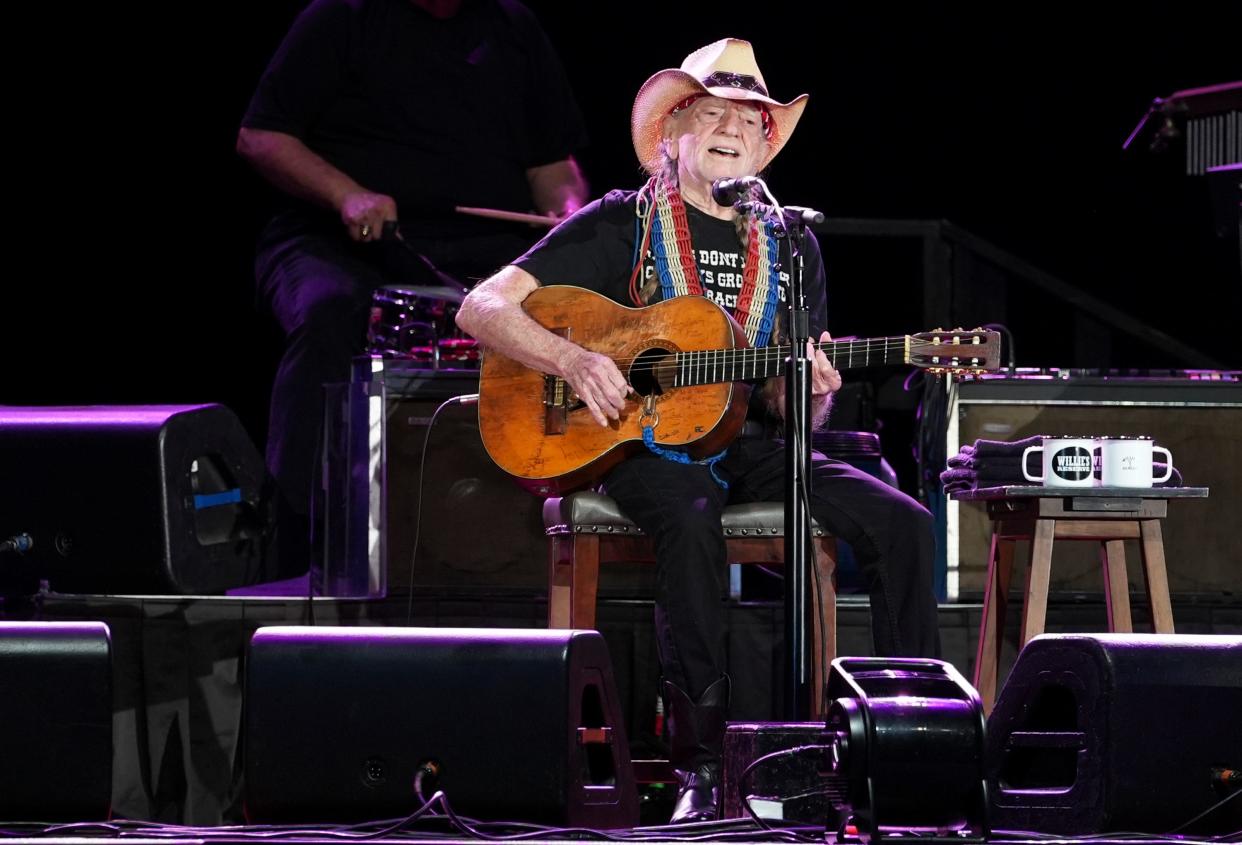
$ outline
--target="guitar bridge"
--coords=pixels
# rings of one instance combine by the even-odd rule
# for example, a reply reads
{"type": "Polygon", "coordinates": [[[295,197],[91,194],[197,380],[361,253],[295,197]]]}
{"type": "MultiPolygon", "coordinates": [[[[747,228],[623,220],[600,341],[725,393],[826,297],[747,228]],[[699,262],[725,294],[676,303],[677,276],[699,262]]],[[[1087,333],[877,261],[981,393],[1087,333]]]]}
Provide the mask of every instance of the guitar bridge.
{"type": "MultiPolygon", "coordinates": [[[[562,377],[545,375],[544,382],[545,434],[553,435],[564,434],[567,428],[568,412],[580,404],[576,396],[562,377]]],[[[548,326],[550,332],[568,340],[572,333],[570,327],[548,326]]]]}
{"type": "Polygon", "coordinates": [[[562,434],[566,431],[568,414],[571,407],[578,400],[562,377],[547,375],[544,380],[545,434],[562,434]]]}

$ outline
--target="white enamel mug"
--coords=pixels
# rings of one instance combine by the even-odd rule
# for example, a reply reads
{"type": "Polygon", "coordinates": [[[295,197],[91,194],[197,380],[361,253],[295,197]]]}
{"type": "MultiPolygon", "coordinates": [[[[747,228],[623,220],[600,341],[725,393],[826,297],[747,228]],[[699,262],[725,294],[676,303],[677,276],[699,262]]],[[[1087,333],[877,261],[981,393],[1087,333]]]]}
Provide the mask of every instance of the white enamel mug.
{"type": "Polygon", "coordinates": [[[1095,437],[1046,436],[1042,438],[1042,445],[1029,447],[1024,450],[1022,460],[1022,473],[1028,481],[1037,482],[1049,487],[1096,487],[1094,469],[1095,437]],[[1042,452],[1042,476],[1035,476],[1029,473],[1026,468],[1027,457],[1034,451],[1042,452]]]}
{"type": "Polygon", "coordinates": [[[1102,486],[1117,487],[1150,488],[1153,484],[1167,481],[1172,477],[1173,467],[1171,453],[1167,448],[1155,446],[1152,438],[1143,436],[1127,437],[1102,437],[1098,439],[1100,450],[1100,482],[1102,486]],[[1154,455],[1157,451],[1166,457],[1166,470],[1163,476],[1157,478],[1153,477],[1154,455]]]}

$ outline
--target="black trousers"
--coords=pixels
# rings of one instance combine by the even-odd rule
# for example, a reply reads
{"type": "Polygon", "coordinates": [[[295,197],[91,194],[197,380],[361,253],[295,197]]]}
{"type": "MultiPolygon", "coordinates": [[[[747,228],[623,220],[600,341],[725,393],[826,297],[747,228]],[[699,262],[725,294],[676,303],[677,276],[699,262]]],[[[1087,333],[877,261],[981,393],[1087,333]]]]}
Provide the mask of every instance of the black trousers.
{"type": "Polygon", "coordinates": [[[405,242],[386,241],[357,244],[348,239],[341,226],[330,221],[325,224],[294,212],[275,218],[260,236],[256,257],[256,280],[260,303],[275,317],[285,335],[285,348],[276,373],[271,396],[266,461],[277,483],[278,578],[289,578],[307,571],[310,560],[310,505],[324,412],[323,385],[349,381],[351,358],[363,353],[373,291],[386,285],[435,286],[449,280],[468,285],[517,257],[528,247],[534,236],[504,232],[457,238],[419,238],[407,233],[405,242]]]}
{"type": "MultiPolygon", "coordinates": [[[[663,675],[695,699],[725,671],[725,619],[722,599],[726,552],[720,519],[724,505],[762,501],[784,501],[785,454],[782,441],[744,438],[735,442],[716,470],[731,485],[726,492],[704,466],[679,464],[647,453],[628,460],[611,471],[603,490],[654,540],[657,555],[656,612],[657,643],[663,675]]],[[[869,591],[874,648],[877,655],[939,657],[937,610],[933,585],[935,544],[931,514],[913,499],[856,468],[816,453],[813,457],[811,507],[814,518],[832,534],[852,545],[869,591]]]]}

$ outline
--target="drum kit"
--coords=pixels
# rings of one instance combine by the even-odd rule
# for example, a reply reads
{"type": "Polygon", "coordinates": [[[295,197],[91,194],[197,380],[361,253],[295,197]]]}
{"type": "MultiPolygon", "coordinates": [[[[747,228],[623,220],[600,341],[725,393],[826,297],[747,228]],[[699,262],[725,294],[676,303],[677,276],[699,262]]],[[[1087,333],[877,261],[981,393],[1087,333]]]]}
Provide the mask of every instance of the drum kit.
{"type": "MultiPolygon", "coordinates": [[[[479,369],[480,351],[475,340],[467,336],[456,326],[455,316],[468,290],[464,287],[445,285],[426,286],[407,284],[392,284],[373,290],[367,337],[368,354],[379,357],[410,360],[421,363],[429,369],[479,369]]],[[[458,213],[550,227],[554,222],[550,217],[491,209],[457,207],[458,213]]]]}
{"type": "Polygon", "coordinates": [[[455,316],[467,290],[443,286],[388,285],[373,291],[367,338],[369,354],[380,357],[409,359],[425,364],[428,369],[477,369],[479,365],[479,352],[476,341],[468,337],[456,327],[455,316]]]}

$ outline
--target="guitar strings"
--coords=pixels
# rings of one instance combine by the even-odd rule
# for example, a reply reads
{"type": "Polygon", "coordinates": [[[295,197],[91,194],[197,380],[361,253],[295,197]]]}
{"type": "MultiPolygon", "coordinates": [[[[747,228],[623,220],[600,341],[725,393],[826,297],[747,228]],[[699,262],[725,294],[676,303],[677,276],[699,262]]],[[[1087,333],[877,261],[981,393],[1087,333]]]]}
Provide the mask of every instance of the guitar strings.
{"type": "MultiPolygon", "coordinates": [[[[829,353],[830,360],[837,361],[883,354],[894,351],[904,351],[907,341],[903,338],[883,338],[869,341],[833,341],[815,344],[816,348],[829,353]]],[[[740,353],[752,353],[754,357],[745,363],[771,363],[782,360],[790,353],[791,345],[776,347],[738,347],[719,349],[671,351],[665,356],[652,356],[653,360],[666,361],[668,357],[696,355],[727,354],[738,357],[740,353]]],[[[982,347],[975,344],[938,344],[916,340],[909,343],[911,353],[934,353],[947,358],[978,358],[983,356],[968,354],[971,349],[982,347]]],[[[657,370],[675,369],[684,365],[693,367],[705,365],[711,366],[721,363],[702,361],[688,362],[683,358],[682,362],[657,364],[650,369],[657,370]]],[[[621,369],[635,364],[642,356],[641,352],[638,356],[613,358],[613,362],[621,369]]]]}
{"type": "MultiPolygon", "coordinates": [[[[979,369],[979,365],[967,366],[964,361],[986,357],[972,352],[982,352],[986,346],[981,344],[959,343],[934,343],[912,337],[898,336],[863,340],[838,340],[814,343],[815,347],[828,353],[835,366],[841,362],[846,369],[852,368],[854,357],[868,362],[871,357],[887,356],[889,352],[903,352],[908,346],[911,354],[929,355],[962,361],[965,369],[979,369]]],[[[768,365],[782,361],[792,349],[792,345],[757,347],[732,347],[719,349],[670,351],[665,355],[651,356],[653,361],[659,361],[646,369],[658,377],[686,369],[729,367],[768,365]],[[727,355],[734,359],[728,362],[708,360],[710,354],[727,355]],[[679,361],[677,356],[691,356],[697,354],[705,355],[701,360],[692,360],[684,357],[679,361]],[[745,359],[738,353],[753,353],[753,358],[745,359]]],[[[635,356],[610,359],[624,371],[639,361],[647,351],[635,356]]],[[[908,363],[903,360],[888,362],[876,360],[875,365],[908,363]]],[[[945,366],[952,366],[951,362],[945,362],[945,366]]]]}

